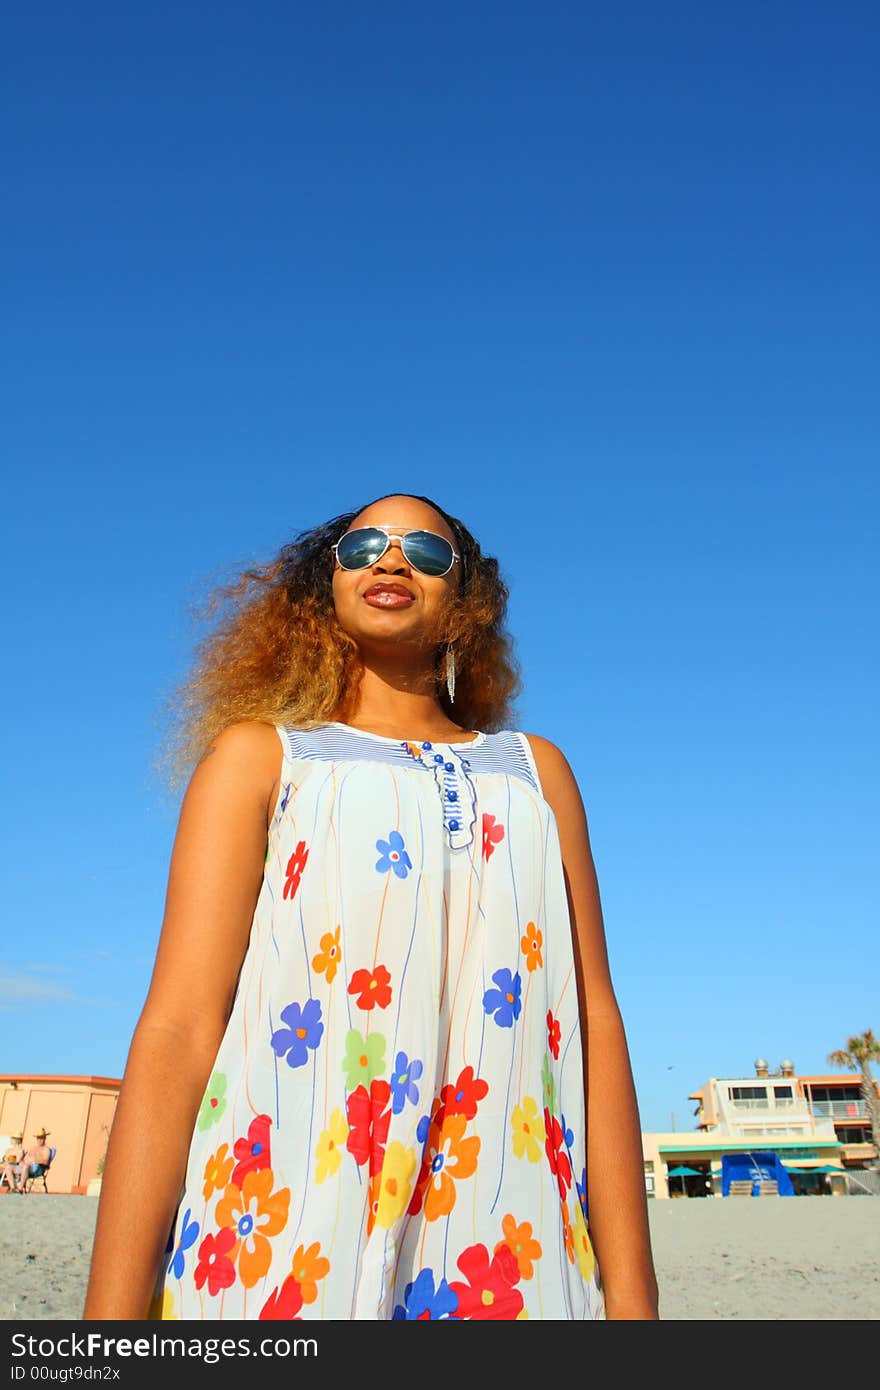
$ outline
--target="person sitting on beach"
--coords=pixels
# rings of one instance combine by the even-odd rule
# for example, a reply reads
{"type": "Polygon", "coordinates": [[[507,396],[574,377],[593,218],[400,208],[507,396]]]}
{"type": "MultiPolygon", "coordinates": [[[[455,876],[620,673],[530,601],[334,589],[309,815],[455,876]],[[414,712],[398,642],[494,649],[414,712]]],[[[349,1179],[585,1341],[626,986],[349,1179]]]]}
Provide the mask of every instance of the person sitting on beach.
{"type": "Polygon", "coordinates": [[[37,1170],[40,1166],[48,1164],[51,1160],[51,1153],[46,1141],[49,1132],[43,1128],[35,1133],[37,1143],[25,1151],[17,1167],[18,1185],[12,1189],[24,1193],[26,1180],[29,1176],[36,1175],[37,1170]]]}
{"type": "Polygon", "coordinates": [[[4,1184],[11,1190],[16,1190],[19,1177],[19,1166],[24,1157],[23,1134],[11,1134],[10,1139],[10,1146],[4,1154],[2,1166],[0,1166],[0,1187],[4,1184]]]}

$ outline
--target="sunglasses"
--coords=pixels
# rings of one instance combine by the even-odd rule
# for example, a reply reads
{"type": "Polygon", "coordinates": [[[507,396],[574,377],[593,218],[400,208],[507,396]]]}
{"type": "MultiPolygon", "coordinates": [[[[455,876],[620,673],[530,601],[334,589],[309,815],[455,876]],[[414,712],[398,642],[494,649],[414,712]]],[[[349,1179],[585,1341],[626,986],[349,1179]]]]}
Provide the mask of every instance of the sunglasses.
{"type": "Polygon", "coordinates": [[[404,556],[413,569],[428,576],[441,577],[449,573],[455,561],[461,558],[445,537],[427,530],[414,530],[401,534],[384,527],[370,526],[347,531],[332,548],[339,566],[347,570],[360,570],[374,565],[386,552],[393,541],[397,541],[404,556]]]}

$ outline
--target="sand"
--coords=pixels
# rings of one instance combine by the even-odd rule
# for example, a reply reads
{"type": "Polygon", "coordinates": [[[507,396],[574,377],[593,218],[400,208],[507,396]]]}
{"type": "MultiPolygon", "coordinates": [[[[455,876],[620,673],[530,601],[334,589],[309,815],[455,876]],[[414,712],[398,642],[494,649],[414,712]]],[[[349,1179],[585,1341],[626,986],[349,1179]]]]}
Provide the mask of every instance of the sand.
{"type": "MultiPolygon", "coordinates": [[[[650,1205],[652,1241],[661,1294],[661,1315],[664,1320],[874,1320],[880,1317],[880,1196],[653,1201],[650,1205]]],[[[0,1320],[81,1320],[98,1198],[40,1193],[0,1197],[0,1286],[5,1290],[0,1305],[0,1320]]]]}

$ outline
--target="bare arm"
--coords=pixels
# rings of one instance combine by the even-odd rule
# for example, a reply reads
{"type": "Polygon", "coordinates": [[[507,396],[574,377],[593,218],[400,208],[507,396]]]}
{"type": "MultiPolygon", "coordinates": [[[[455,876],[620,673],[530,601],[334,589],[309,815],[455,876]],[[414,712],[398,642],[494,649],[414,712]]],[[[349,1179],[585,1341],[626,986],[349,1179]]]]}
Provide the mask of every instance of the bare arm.
{"type": "Polygon", "coordinates": [[[558,829],[572,927],[582,1032],[587,1126],[587,1179],[590,1235],[595,1248],[604,1287],[608,1320],[657,1320],[658,1292],[652,1257],[645,1188],[640,1119],[624,1027],[611,980],[598,884],[590,843],[586,813],[575,777],[562,751],[547,739],[529,734],[545,797],[554,811],[558,829]]]}
{"type": "Polygon", "coordinates": [[[111,1133],[103,1176],[83,1320],[139,1320],[145,1317],[182,1188],[189,1145],[196,1116],[229,1016],[262,879],[267,841],[267,824],[277,795],[281,751],[276,732],[267,724],[247,722],[232,725],[220,734],[193,774],[183,800],[170,863],[164,917],[149,990],[132,1039],[111,1133]]]}

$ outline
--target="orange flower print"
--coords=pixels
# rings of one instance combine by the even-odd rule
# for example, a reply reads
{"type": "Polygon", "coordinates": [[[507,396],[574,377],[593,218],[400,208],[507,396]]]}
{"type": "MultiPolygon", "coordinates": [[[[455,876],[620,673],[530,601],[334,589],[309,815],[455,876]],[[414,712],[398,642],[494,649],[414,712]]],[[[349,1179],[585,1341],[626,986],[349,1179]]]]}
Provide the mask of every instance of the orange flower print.
{"type": "Polygon", "coordinates": [[[303,839],[297,845],[293,854],[288,861],[285,873],[285,882],[283,890],[283,898],[293,898],[299,885],[308,857],[308,850],[303,839]]]}
{"type": "Polygon", "coordinates": [[[540,1243],[532,1237],[532,1224],[525,1221],[518,1227],[512,1214],[506,1214],[502,1221],[502,1229],[504,1233],[504,1239],[496,1245],[494,1253],[497,1254],[502,1245],[506,1245],[516,1259],[519,1269],[520,1278],[530,1279],[534,1272],[534,1261],[540,1259],[543,1252],[540,1243]]]}
{"type": "Polygon", "coordinates": [[[299,1286],[304,1303],[313,1303],[317,1298],[317,1282],[326,1276],[330,1269],[329,1259],[320,1255],[320,1242],[315,1242],[306,1249],[303,1245],[298,1246],[293,1258],[291,1274],[299,1286]]]}
{"type": "Polygon", "coordinates": [[[563,1233],[565,1250],[568,1258],[571,1263],[575,1262],[574,1243],[574,1235],[570,1220],[568,1209],[566,1200],[561,1203],[563,1227],[563,1233]]]}
{"type": "Polygon", "coordinates": [[[205,1200],[209,1201],[215,1192],[224,1190],[229,1183],[235,1160],[229,1152],[229,1145],[225,1142],[209,1158],[205,1166],[203,1193],[205,1200]]]}
{"type": "Polygon", "coordinates": [[[433,1221],[449,1213],[456,1203],[456,1182],[472,1175],[476,1169],[481,1142],[478,1136],[464,1137],[468,1119],[463,1115],[445,1116],[441,1131],[435,1123],[431,1125],[420,1175],[425,1191],[424,1207],[426,1220],[433,1221]]]}
{"type": "Polygon", "coordinates": [[[230,1184],[217,1206],[215,1216],[219,1226],[232,1229],[237,1241],[229,1257],[237,1261],[240,1279],[245,1288],[251,1288],[266,1274],[271,1264],[272,1252],[270,1237],[281,1231],[287,1222],[291,1190],[285,1188],[273,1193],[274,1175],[271,1169],[265,1168],[245,1173],[241,1189],[230,1184]]]}
{"type": "Polygon", "coordinates": [[[505,832],[502,824],[496,822],[496,818],[490,814],[484,813],[482,819],[482,850],[484,859],[488,861],[494,851],[495,846],[503,840],[505,832]]]}
{"type": "Polygon", "coordinates": [[[337,926],[335,933],[325,933],[320,940],[320,950],[313,958],[311,963],[316,972],[324,974],[328,984],[333,983],[342,955],[339,942],[341,927],[337,926]]]}
{"type": "Polygon", "coordinates": [[[528,922],[526,932],[521,939],[521,949],[526,958],[527,969],[531,973],[536,969],[543,966],[542,948],[543,942],[543,933],[535,927],[534,922],[528,922]]]}
{"type": "Polygon", "coordinates": [[[383,1009],[391,1002],[392,992],[390,981],[391,977],[386,967],[380,964],[372,971],[361,969],[354,972],[348,986],[348,994],[360,995],[356,1002],[361,1009],[370,1010],[377,1006],[383,1009]]]}

